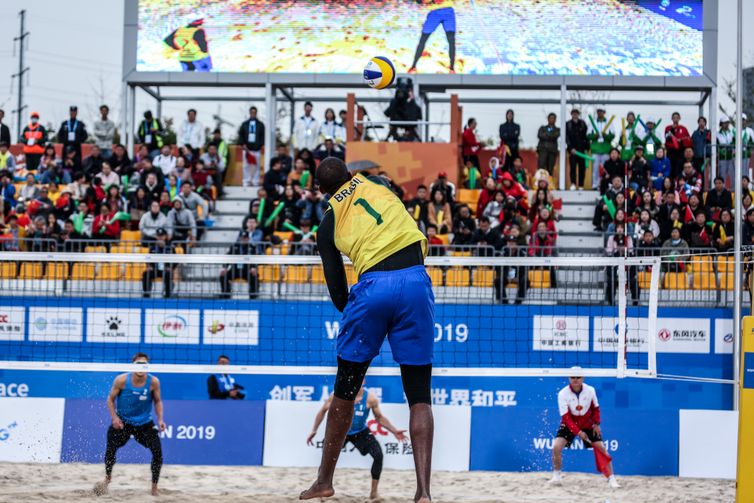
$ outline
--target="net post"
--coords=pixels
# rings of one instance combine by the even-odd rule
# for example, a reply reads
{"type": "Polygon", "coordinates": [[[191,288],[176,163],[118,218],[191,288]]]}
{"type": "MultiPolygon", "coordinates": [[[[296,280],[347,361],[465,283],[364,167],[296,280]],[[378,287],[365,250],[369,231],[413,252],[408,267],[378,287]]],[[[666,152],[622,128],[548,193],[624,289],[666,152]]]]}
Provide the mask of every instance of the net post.
{"type": "Polygon", "coordinates": [[[649,295],[647,323],[648,339],[648,364],[647,366],[650,376],[657,376],[656,346],[657,340],[657,317],[659,294],[659,288],[661,269],[661,262],[660,258],[654,258],[650,280],[650,290],[649,295]]]}
{"type": "Polygon", "coordinates": [[[616,356],[617,362],[617,378],[625,378],[626,362],[626,317],[627,303],[626,288],[627,284],[626,265],[626,261],[625,257],[620,257],[617,265],[618,289],[618,344],[616,356]]]}

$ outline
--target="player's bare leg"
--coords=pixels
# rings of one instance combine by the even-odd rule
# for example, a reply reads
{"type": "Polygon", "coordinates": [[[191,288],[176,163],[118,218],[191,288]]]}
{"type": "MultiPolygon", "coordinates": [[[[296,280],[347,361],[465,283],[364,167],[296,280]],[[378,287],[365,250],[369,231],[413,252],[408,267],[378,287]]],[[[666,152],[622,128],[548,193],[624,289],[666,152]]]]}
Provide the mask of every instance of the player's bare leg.
{"type": "Polygon", "coordinates": [[[96,483],[93,489],[94,496],[101,496],[107,494],[109,486],[111,482],[111,475],[107,475],[103,481],[96,483]]]}
{"type": "Polygon", "coordinates": [[[159,494],[158,484],[156,483],[152,483],[151,490],[151,495],[154,496],[158,496],[159,494]]]}
{"type": "Polygon", "coordinates": [[[430,404],[424,403],[417,403],[410,407],[410,420],[409,427],[413,449],[413,455],[415,464],[417,484],[417,489],[414,501],[420,503],[429,503],[431,500],[430,490],[431,464],[434,427],[433,416],[430,404]]]}
{"type": "Polygon", "coordinates": [[[555,437],[552,453],[553,475],[549,482],[552,484],[560,484],[562,480],[561,470],[562,468],[562,452],[566,444],[566,440],[561,437],[555,437]]]}
{"type": "Polygon", "coordinates": [[[334,397],[328,414],[321,462],[316,481],[309,489],[301,493],[299,499],[304,500],[315,498],[329,497],[335,495],[332,482],[335,468],[347,434],[353,419],[354,411],[354,401],[334,397]]]}
{"type": "Polygon", "coordinates": [[[379,480],[372,479],[371,483],[370,500],[374,501],[379,499],[379,495],[378,490],[379,480]]]}

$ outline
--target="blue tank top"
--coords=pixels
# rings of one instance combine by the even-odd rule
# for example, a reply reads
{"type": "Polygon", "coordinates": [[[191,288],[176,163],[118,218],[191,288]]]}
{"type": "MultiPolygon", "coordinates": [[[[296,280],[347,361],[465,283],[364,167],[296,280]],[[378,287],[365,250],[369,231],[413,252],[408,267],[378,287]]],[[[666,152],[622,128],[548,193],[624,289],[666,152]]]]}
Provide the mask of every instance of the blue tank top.
{"type": "Polygon", "coordinates": [[[368,390],[365,389],[362,400],[354,404],[354,414],[351,427],[347,434],[349,435],[353,435],[367,429],[367,421],[369,414],[369,410],[367,406],[368,390]]]}
{"type": "Polygon", "coordinates": [[[116,405],[116,412],[119,418],[125,423],[135,426],[140,426],[149,423],[152,419],[152,407],[153,399],[151,389],[152,376],[148,374],[144,386],[140,387],[133,386],[132,379],[132,374],[127,374],[125,386],[117,398],[116,405]]]}

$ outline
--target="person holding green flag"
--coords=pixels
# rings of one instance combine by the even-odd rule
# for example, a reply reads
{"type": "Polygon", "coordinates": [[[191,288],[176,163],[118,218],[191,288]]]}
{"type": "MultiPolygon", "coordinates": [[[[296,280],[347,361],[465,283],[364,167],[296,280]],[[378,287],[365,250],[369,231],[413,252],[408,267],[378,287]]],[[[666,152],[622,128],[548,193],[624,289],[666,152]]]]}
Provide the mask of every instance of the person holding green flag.
{"type": "Polygon", "coordinates": [[[601,177],[600,174],[600,169],[608,159],[610,150],[615,136],[615,132],[613,124],[615,116],[611,116],[609,120],[606,117],[606,113],[605,109],[601,107],[597,109],[597,115],[596,119],[589,115],[589,120],[587,136],[590,142],[590,147],[591,155],[594,160],[592,164],[592,188],[599,191],[601,177]]]}
{"type": "Polygon", "coordinates": [[[655,158],[655,154],[658,148],[663,145],[663,142],[657,134],[657,129],[662,121],[661,120],[656,122],[653,118],[647,118],[644,129],[645,132],[643,137],[635,136],[636,140],[634,144],[634,148],[639,145],[643,145],[646,160],[650,161],[655,158]]]}
{"type": "Polygon", "coordinates": [[[640,118],[635,115],[631,110],[627,114],[626,118],[621,120],[621,133],[619,141],[619,145],[621,149],[621,159],[624,161],[628,161],[634,156],[634,149],[636,142],[645,136],[646,134],[645,130],[641,123],[640,118]]]}
{"type": "Polygon", "coordinates": [[[593,221],[594,230],[601,233],[604,229],[603,224],[606,217],[610,220],[614,217],[615,213],[620,205],[615,202],[619,195],[623,194],[623,201],[627,192],[623,182],[623,176],[616,175],[613,179],[611,184],[596,206],[593,221]]]}

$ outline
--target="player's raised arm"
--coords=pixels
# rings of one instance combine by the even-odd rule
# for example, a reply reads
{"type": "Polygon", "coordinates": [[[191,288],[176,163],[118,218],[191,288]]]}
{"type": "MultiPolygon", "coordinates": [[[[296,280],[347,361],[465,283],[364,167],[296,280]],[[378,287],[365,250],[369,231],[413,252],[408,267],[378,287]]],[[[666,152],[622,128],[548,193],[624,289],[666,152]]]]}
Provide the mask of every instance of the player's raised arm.
{"type": "Polygon", "coordinates": [[[404,442],[408,441],[408,437],[406,434],[406,430],[400,430],[396,428],[382,412],[379,406],[380,405],[379,400],[374,395],[370,394],[368,398],[367,405],[372,411],[377,422],[384,427],[395,436],[397,440],[404,442]]]}
{"type": "Polygon", "coordinates": [[[106,402],[107,403],[107,407],[112,419],[112,424],[115,429],[122,429],[124,425],[122,421],[118,416],[116,410],[115,401],[117,397],[124,388],[126,378],[128,374],[121,374],[114,379],[113,383],[106,402]]]}
{"type": "Polygon", "coordinates": [[[158,426],[161,432],[167,428],[163,420],[163,403],[161,399],[161,388],[159,378],[152,376],[152,384],[151,388],[153,399],[153,403],[158,426]]]}
{"type": "Polygon", "coordinates": [[[325,214],[319,227],[317,234],[317,244],[319,252],[323,265],[324,274],[328,288],[332,301],[337,309],[342,312],[344,310],[348,300],[348,286],[341,252],[336,248],[334,235],[335,233],[335,225],[333,212],[329,209],[325,214]]]}
{"type": "Polygon", "coordinates": [[[315,437],[319,427],[324,419],[329,408],[332,402],[333,397],[332,393],[316,414],[312,430],[307,438],[307,445],[313,445],[313,438],[315,437]]]}

